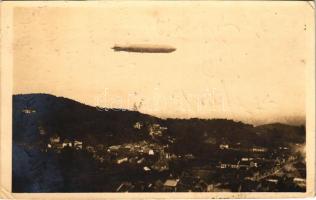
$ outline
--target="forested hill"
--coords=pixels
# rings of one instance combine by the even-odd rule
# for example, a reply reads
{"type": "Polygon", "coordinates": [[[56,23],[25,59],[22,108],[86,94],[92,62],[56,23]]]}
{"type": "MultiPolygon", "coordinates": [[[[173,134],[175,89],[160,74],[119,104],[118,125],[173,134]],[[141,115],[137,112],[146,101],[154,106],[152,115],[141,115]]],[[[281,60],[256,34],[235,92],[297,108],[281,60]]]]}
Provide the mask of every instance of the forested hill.
{"type": "Polygon", "coordinates": [[[41,138],[43,140],[48,140],[52,135],[57,135],[64,139],[78,139],[83,140],[89,143],[98,143],[115,144],[143,140],[150,140],[154,139],[149,135],[149,127],[156,123],[167,128],[162,137],[160,142],[164,142],[166,138],[175,138],[177,143],[181,143],[189,148],[206,141],[218,142],[250,144],[263,146],[268,145],[278,145],[284,143],[305,143],[305,126],[294,126],[282,124],[269,124],[255,127],[251,125],[231,120],[221,119],[200,119],[196,118],[190,119],[162,119],[135,111],[116,109],[102,109],[86,105],[67,98],[54,96],[47,94],[24,94],[22,95],[13,95],[13,141],[25,143],[37,141],[41,138]],[[134,126],[139,121],[143,126],[137,130],[134,126]]]}

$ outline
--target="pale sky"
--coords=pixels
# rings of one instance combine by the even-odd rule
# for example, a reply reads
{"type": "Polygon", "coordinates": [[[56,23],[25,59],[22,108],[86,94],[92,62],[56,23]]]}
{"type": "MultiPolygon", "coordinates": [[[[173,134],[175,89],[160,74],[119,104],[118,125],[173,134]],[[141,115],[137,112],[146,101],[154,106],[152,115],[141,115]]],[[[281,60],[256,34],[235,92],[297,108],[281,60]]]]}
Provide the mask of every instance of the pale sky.
{"type": "Polygon", "coordinates": [[[305,117],[305,69],[312,64],[314,39],[313,10],[306,2],[188,2],[174,2],[158,1],[156,2],[122,2],[118,3],[106,2],[97,7],[17,7],[14,11],[14,93],[46,93],[70,98],[89,105],[133,109],[135,103],[139,111],[161,117],[197,118],[225,118],[245,121],[249,123],[288,122],[305,117]],[[135,44],[169,45],[175,47],[176,51],[166,54],[148,54],[121,52],[114,52],[111,48],[116,44],[135,44]]]}

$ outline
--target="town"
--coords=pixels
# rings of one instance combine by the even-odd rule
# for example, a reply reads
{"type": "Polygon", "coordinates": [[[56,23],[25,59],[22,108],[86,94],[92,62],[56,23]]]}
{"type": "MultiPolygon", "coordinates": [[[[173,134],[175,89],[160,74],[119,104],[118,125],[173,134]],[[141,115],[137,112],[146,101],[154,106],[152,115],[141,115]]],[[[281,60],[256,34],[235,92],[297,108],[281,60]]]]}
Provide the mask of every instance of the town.
{"type": "MultiPolygon", "coordinates": [[[[61,155],[66,152],[72,151],[72,158],[81,154],[88,154],[94,163],[99,174],[103,174],[104,179],[109,176],[113,176],[120,177],[109,183],[106,181],[102,184],[111,184],[111,186],[107,186],[108,190],[115,192],[220,192],[229,191],[236,192],[259,191],[266,192],[289,191],[304,191],[306,188],[306,177],[305,160],[300,151],[293,150],[302,148],[301,144],[297,144],[270,149],[266,147],[254,146],[243,146],[239,143],[232,144],[224,143],[214,143],[208,144],[210,147],[210,152],[201,154],[200,155],[191,153],[181,154],[174,152],[172,146],[176,139],[168,136],[167,141],[163,143],[156,139],[165,135],[168,129],[158,124],[152,124],[148,129],[148,134],[154,139],[149,141],[144,140],[136,142],[113,145],[99,144],[90,144],[78,139],[71,140],[67,138],[62,139],[57,134],[49,138],[49,142],[42,149],[43,152],[57,154],[61,155]],[[134,176],[125,176],[126,172],[134,176]]],[[[144,128],[142,122],[136,122],[132,127],[137,130],[144,128]]],[[[44,130],[41,130],[42,135],[44,130]]]]}
{"type": "Polygon", "coordinates": [[[46,191],[71,192],[302,192],[306,191],[305,131],[305,126],[293,126],[279,123],[256,126],[225,119],[162,119],[136,112],[116,109],[100,110],[71,101],[44,95],[45,103],[49,97],[54,104],[59,103],[53,117],[44,118],[46,111],[34,107],[22,105],[15,113],[17,122],[14,123],[13,148],[15,155],[22,155],[22,159],[14,159],[13,165],[16,172],[27,169],[28,176],[21,176],[15,172],[13,177],[16,191],[27,191],[32,189],[20,190],[18,184],[23,180],[41,183],[41,191],[46,191]],[[69,113],[68,108],[73,109],[69,113]],[[32,126],[23,127],[28,124],[32,126]]]}

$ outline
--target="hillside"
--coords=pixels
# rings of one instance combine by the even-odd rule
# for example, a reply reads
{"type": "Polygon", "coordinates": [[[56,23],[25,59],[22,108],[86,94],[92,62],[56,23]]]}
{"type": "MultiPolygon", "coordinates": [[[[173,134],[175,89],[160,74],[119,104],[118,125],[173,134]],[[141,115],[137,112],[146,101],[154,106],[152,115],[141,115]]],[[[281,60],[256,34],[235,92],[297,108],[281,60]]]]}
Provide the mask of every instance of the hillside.
{"type": "Polygon", "coordinates": [[[64,139],[78,139],[93,143],[117,144],[127,142],[142,140],[151,140],[148,130],[151,125],[155,123],[167,127],[166,134],[161,138],[163,143],[166,136],[172,137],[176,138],[176,142],[193,147],[206,140],[211,139],[217,142],[251,144],[263,146],[268,145],[277,145],[281,143],[305,143],[305,127],[292,126],[283,124],[269,124],[255,127],[251,125],[231,120],[221,119],[209,119],[209,120],[193,118],[194,119],[162,119],[135,111],[112,109],[107,109],[103,110],[77,102],[73,100],[46,94],[13,95],[13,136],[14,142],[24,142],[41,140],[46,140],[53,135],[57,135],[64,139]],[[136,122],[140,122],[144,125],[139,131],[133,127],[136,122]],[[33,110],[34,113],[26,113],[22,111],[26,109],[33,110]],[[45,131],[45,135],[39,134],[41,128],[45,131]]]}

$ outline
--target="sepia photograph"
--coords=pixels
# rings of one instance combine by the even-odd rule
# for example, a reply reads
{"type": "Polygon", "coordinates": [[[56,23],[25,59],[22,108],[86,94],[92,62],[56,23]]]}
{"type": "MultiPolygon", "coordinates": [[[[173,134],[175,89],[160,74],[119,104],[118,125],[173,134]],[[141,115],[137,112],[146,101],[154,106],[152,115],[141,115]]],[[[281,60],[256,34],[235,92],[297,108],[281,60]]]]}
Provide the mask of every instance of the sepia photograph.
{"type": "Polygon", "coordinates": [[[105,193],[166,194],[235,194],[250,193],[300,195],[314,195],[314,142],[315,138],[314,115],[314,80],[315,50],[314,2],[302,1],[280,2],[274,1],[238,2],[194,1],[110,2],[70,2],[5,2],[1,9],[2,58],[1,62],[1,175],[6,174],[1,180],[2,194],[53,193],[105,193]]]}

